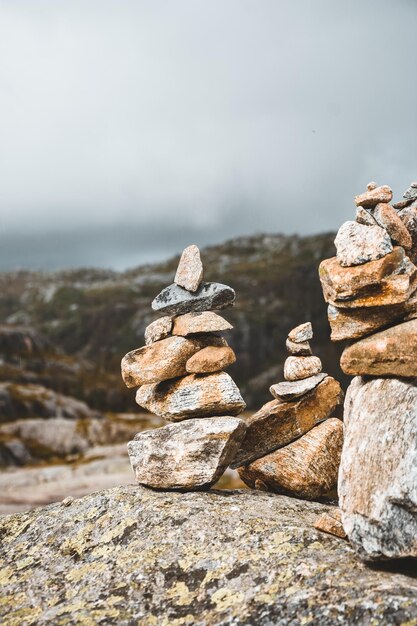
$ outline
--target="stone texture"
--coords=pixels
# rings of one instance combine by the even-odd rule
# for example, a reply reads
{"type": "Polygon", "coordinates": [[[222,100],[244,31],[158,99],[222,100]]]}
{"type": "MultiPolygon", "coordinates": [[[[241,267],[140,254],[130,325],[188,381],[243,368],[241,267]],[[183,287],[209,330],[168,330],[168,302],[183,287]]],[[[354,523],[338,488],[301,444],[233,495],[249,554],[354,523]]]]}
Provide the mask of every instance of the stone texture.
{"type": "Polygon", "coordinates": [[[389,203],[391,200],[393,195],[392,190],[389,186],[384,185],[370,190],[362,194],[355,196],[355,203],[357,207],[360,206],[364,207],[365,209],[374,207],[380,203],[389,203]]]}
{"type": "Polygon", "coordinates": [[[183,250],[179,263],[174,280],[176,284],[190,292],[196,292],[202,282],[203,274],[203,267],[200,256],[200,251],[196,245],[191,245],[183,250]]]}
{"type": "Polygon", "coordinates": [[[164,316],[160,318],[149,324],[145,330],[145,341],[146,345],[149,345],[160,340],[164,339],[170,335],[173,325],[173,321],[171,317],[167,316],[164,316]]]}
{"type": "Polygon", "coordinates": [[[139,388],[136,397],[136,401],[140,406],[169,421],[181,421],[185,419],[196,417],[206,417],[226,415],[236,415],[242,412],[246,406],[236,385],[230,376],[225,371],[206,375],[189,375],[181,379],[143,386],[139,388]]]}
{"type": "Polygon", "coordinates": [[[271,386],[270,389],[271,394],[278,400],[289,401],[300,397],[311,391],[328,376],[326,373],[320,373],[305,379],[291,382],[282,382],[271,386]]]}
{"type": "Polygon", "coordinates": [[[359,296],[371,295],[378,291],[381,281],[395,273],[397,273],[404,269],[404,264],[405,254],[403,248],[396,246],[394,250],[380,259],[363,264],[350,267],[345,267],[341,265],[336,256],[322,261],[319,267],[319,275],[324,297],[326,301],[338,305],[339,301],[352,300],[359,296]]]}
{"type": "Polygon", "coordinates": [[[367,190],[370,191],[371,191],[377,188],[378,186],[376,182],[374,181],[370,181],[367,185],[367,190]]]}
{"type": "Polygon", "coordinates": [[[348,389],[345,405],[345,436],[339,478],[339,499],[344,527],[353,545],[363,559],[370,560],[396,559],[402,557],[417,557],[417,389],[415,381],[407,381],[394,378],[365,380],[361,378],[355,378],[348,389]]]}
{"type": "Polygon", "coordinates": [[[314,527],[319,530],[335,536],[341,538],[346,538],[347,536],[344,530],[343,525],[341,519],[341,512],[339,508],[333,508],[321,514],[314,524],[314,527]]]}
{"type": "Polygon", "coordinates": [[[311,322],[306,322],[296,327],[289,332],[288,337],[289,340],[295,343],[302,343],[311,340],[313,337],[313,333],[312,326],[311,322]]]}
{"type": "Polygon", "coordinates": [[[353,221],[348,221],[341,226],[338,232],[335,240],[335,244],[337,252],[337,258],[342,266],[349,266],[360,265],[370,261],[376,260],[391,252],[393,248],[390,238],[386,230],[377,226],[366,226],[353,221]]]}
{"type": "Polygon", "coordinates": [[[373,214],[377,222],[381,227],[385,228],[393,241],[406,249],[412,248],[412,240],[411,236],[395,209],[389,205],[380,203],[376,206],[373,212],[373,214]]]}
{"type": "Polygon", "coordinates": [[[417,262],[417,206],[413,205],[403,209],[398,212],[398,214],[411,236],[412,240],[412,248],[409,254],[410,257],[413,262],[417,262]]]}
{"type": "Polygon", "coordinates": [[[343,441],[343,425],[341,421],[335,418],[330,418],[315,427],[294,442],[253,462],[249,465],[239,468],[239,474],[242,480],[251,487],[263,490],[270,490],[309,499],[322,497],[336,486],[343,441]]]}
{"type": "Polygon", "coordinates": [[[335,414],[337,409],[343,402],[343,393],[339,383],[331,377],[327,376],[315,389],[295,401],[289,402],[282,402],[278,400],[274,400],[267,403],[256,413],[246,419],[247,431],[240,450],[232,463],[232,468],[248,463],[290,443],[311,429],[318,423],[335,414]]]}
{"type": "Polygon", "coordinates": [[[357,558],[349,543],[317,531],[313,526],[315,519],[330,508],[324,504],[247,490],[179,493],[155,491],[133,484],[97,492],[76,500],[68,506],[57,504],[16,515],[0,518],[0,571],[2,590],[0,620],[4,626],[90,625],[151,626],[207,625],[214,626],[296,626],[301,623],[328,626],[353,624],[378,626],[413,624],[417,619],[417,581],[412,576],[368,568],[357,558]]]}
{"type": "Polygon", "coordinates": [[[231,365],[236,361],[236,357],[232,348],[228,347],[220,347],[210,346],[201,350],[192,356],[186,363],[186,369],[189,374],[202,374],[216,372],[225,369],[231,365]]]}
{"type": "Polygon", "coordinates": [[[379,376],[417,377],[417,320],[414,319],[397,325],[362,339],[345,348],[341,358],[341,368],[347,374],[357,376],[370,375],[379,376]]]}
{"type": "Polygon", "coordinates": [[[196,292],[192,293],[180,287],[174,283],[161,291],[152,302],[152,309],[170,315],[179,315],[191,312],[199,312],[207,310],[217,310],[226,308],[234,303],[236,295],[233,289],[225,285],[218,283],[202,283],[196,292]]]}
{"type": "Polygon", "coordinates": [[[244,436],[246,427],[243,421],[234,417],[210,417],[212,418],[192,419],[137,434],[134,439],[128,443],[129,456],[136,480],[140,484],[159,489],[207,489],[215,483],[224,472],[235,455],[244,436]]]}
{"type": "Polygon", "coordinates": [[[286,347],[287,351],[290,355],[297,356],[312,356],[312,351],[310,345],[308,341],[297,343],[287,339],[286,342],[286,347]]]}
{"type": "Polygon", "coordinates": [[[284,366],[284,377],[286,381],[298,381],[320,373],[322,369],[322,365],[321,360],[315,356],[297,357],[291,356],[286,359],[284,366]]]}
{"type": "Polygon", "coordinates": [[[169,337],[162,340],[130,352],[123,357],[121,366],[123,379],[127,387],[136,387],[141,385],[159,382],[181,376],[186,374],[186,361],[201,348],[198,341],[190,340],[183,337],[169,337]]]}
{"type": "Polygon", "coordinates": [[[360,206],[359,206],[356,211],[356,222],[360,223],[361,224],[369,226],[374,226],[379,224],[377,222],[370,211],[360,206]]]}
{"type": "Polygon", "coordinates": [[[172,333],[174,335],[186,336],[194,334],[210,332],[219,332],[232,329],[233,327],[229,322],[219,315],[212,311],[207,311],[199,313],[190,313],[174,318],[172,333]]]}
{"type": "MultiPolygon", "coordinates": [[[[329,305],[328,310],[328,318],[331,329],[331,341],[340,341],[350,339],[357,339],[363,337],[379,330],[384,327],[396,322],[402,320],[408,309],[408,302],[397,305],[391,306],[360,308],[356,309],[344,309],[329,305]]],[[[413,309],[417,306],[415,302],[413,309]]]]}

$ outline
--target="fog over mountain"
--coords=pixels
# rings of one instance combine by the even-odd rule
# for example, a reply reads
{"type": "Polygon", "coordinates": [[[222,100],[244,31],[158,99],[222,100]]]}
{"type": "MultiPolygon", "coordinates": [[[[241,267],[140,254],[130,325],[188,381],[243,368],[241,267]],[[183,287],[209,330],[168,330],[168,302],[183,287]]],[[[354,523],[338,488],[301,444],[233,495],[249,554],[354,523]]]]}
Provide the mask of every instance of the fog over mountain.
{"type": "Polygon", "coordinates": [[[352,196],[364,189],[369,178],[393,186],[396,198],[417,177],[416,70],[417,3],[413,0],[351,0],[342,4],[329,0],[210,0],[88,0],[0,0],[0,270],[21,267],[43,269],[87,265],[122,268],[167,257],[191,242],[202,245],[253,232],[313,233],[334,230],[353,214],[352,196]]]}

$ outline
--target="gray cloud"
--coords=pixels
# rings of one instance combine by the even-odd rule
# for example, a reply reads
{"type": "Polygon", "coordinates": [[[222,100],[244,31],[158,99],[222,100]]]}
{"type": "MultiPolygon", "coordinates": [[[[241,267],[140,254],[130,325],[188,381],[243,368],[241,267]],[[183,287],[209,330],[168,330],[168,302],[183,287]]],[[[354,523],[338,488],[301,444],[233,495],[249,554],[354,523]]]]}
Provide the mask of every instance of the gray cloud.
{"type": "Polygon", "coordinates": [[[327,0],[211,0],[177,0],[171,3],[154,0],[0,0],[0,267],[58,267],[84,264],[122,267],[169,255],[191,240],[202,244],[253,231],[310,233],[333,229],[352,214],[352,198],[371,178],[392,185],[398,195],[417,176],[415,107],[417,102],[416,61],[417,4],[412,0],[351,0],[345,4],[327,0]]]}

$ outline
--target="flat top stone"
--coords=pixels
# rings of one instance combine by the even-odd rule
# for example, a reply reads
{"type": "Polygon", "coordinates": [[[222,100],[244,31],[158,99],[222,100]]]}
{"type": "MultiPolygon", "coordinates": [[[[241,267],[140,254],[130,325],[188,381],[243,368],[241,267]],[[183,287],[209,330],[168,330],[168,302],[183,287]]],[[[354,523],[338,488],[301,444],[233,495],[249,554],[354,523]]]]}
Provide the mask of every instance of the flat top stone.
{"type": "Polygon", "coordinates": [[[179,263],[174,280],[176,284],[191,292],[196,292],[201,283],[203,276],[203,266],[201,261],[199,248],[195,245],[191,245],[183,250],[179,263]]]}
{"type": "Polygon", "coordinates": [[[206,311],[198,313],[193,312],[178,316],[174,319],[172,331],[173,335],[179,335],[184,336],[201,333],[212,332],[220,332],[232,329],[233,327],[230,323],[221,316],[212,311],[206,311]]]}
{"type": "Polygon", "coordinates": [[[392,242],[386,230],[378,226],[367,226],[354,221],[347,221],[340,227],[335,240],[338,260],[342,266],[349,266],[358,265],[381,258],[393,250],[392,242]]]}
{"type": "Polygon", "coordinates": [[[272,396],[279,400],[288,401],[300,397],[312,390],[328,376],[328,374],[323,372],[304,379],[290,382],[285,381],[271,386],[270,389],[272,396]]]}
{"type": "Polygon", "coordinates": [[[162,312],[168,315],[179,315],[191,312],[197,312],[223,309],[230,306],[234,303],[236,295],[234,290],[230,287],[219,283],[202,283],[195,293],[191,293],[174,283],[164,289],[156,296],[151,305],[153,310],[162,312]]]}
{"type": "Polygon", "coordinates": [[[391,200],[393,195],[392,190],[389,186],[384,185],[379,187],[369,189],[368,186],[368,191],[362,194],[355,196],[355,202],[356,206],[362,206],[365,208],[371,208],[375,206],[380,202],[389,203],[391,200]]]}
{"type": "Polygon", "coordinates": [[[300,343],[311,340],[313,337],[313,331],[311,322],[307,322],[297,326],[288,333],[288,339],[295,343],[300,343]]]}

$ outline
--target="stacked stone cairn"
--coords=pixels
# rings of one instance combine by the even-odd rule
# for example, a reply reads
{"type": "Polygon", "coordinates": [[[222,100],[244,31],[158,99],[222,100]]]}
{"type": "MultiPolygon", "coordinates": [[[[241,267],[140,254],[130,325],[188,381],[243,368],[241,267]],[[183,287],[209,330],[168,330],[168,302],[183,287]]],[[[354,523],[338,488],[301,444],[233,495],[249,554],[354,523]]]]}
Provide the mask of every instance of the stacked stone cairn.
{"type": "Polygon", "coordinates": [[[245,404],[235,383],[224,369],[235,362],[235,354],[221,334],[233,327],[215,311],[231,306],[235,300],[235,291],[229,287],[218,283],[202,282],[203,270],[199,249],[190,245],[182,254],[173,284],[164,289],[153,301],[152,309],[164,315],[146,327],[145,346],[128,353],[122,360],[122,376],[127,387],[137,387],[136,402],[142,407],[172,423],[160,428],[139,433],[128,445],[128,451],[137,482],[153,488],[187,490],[207,489],[217,481],[235,456],[246,431],[245,422],[236,417],[245,409],[245,404]]]}
{"type": "Polygon", "coordinates": [[[241,479],[250,487],[308,499],[315,499],[329,494],[336,487],[343,439],[343,423],[333,415],[343,400],[343,393],[339,383],[322,371],[322,363],[318,357],[313,356],[309,341],[313,338],[312,324],[308,322],[295,328],[289,333],[286,345],[289,354],[284,366],[285,381],[271,386],[270,391],[274,399],[266,404],[246,421],[247,431],[232,467],[237,467],[241,479]]]}
{"type": "Polygon", "coordinates": [[[384,560],[417,556],[417,318],[417,269],[413,262],[417,260],[417,184],[413,183],[400,202],[391,206],[392,190],[387,186],[378,187],[375,183],[370,183],[366,192],[356,197],[356,220],[342,224],[335,240],[337,256],[323,261],[319,270],[324,296],[327,302],[332,341],[350,340],[341,357],[341,367],[345,373],[354,376],[346,396],[344,417],[345,433],[339,476],[339,501],[344,529],[357,552],[365,560],[384,560]]]}

